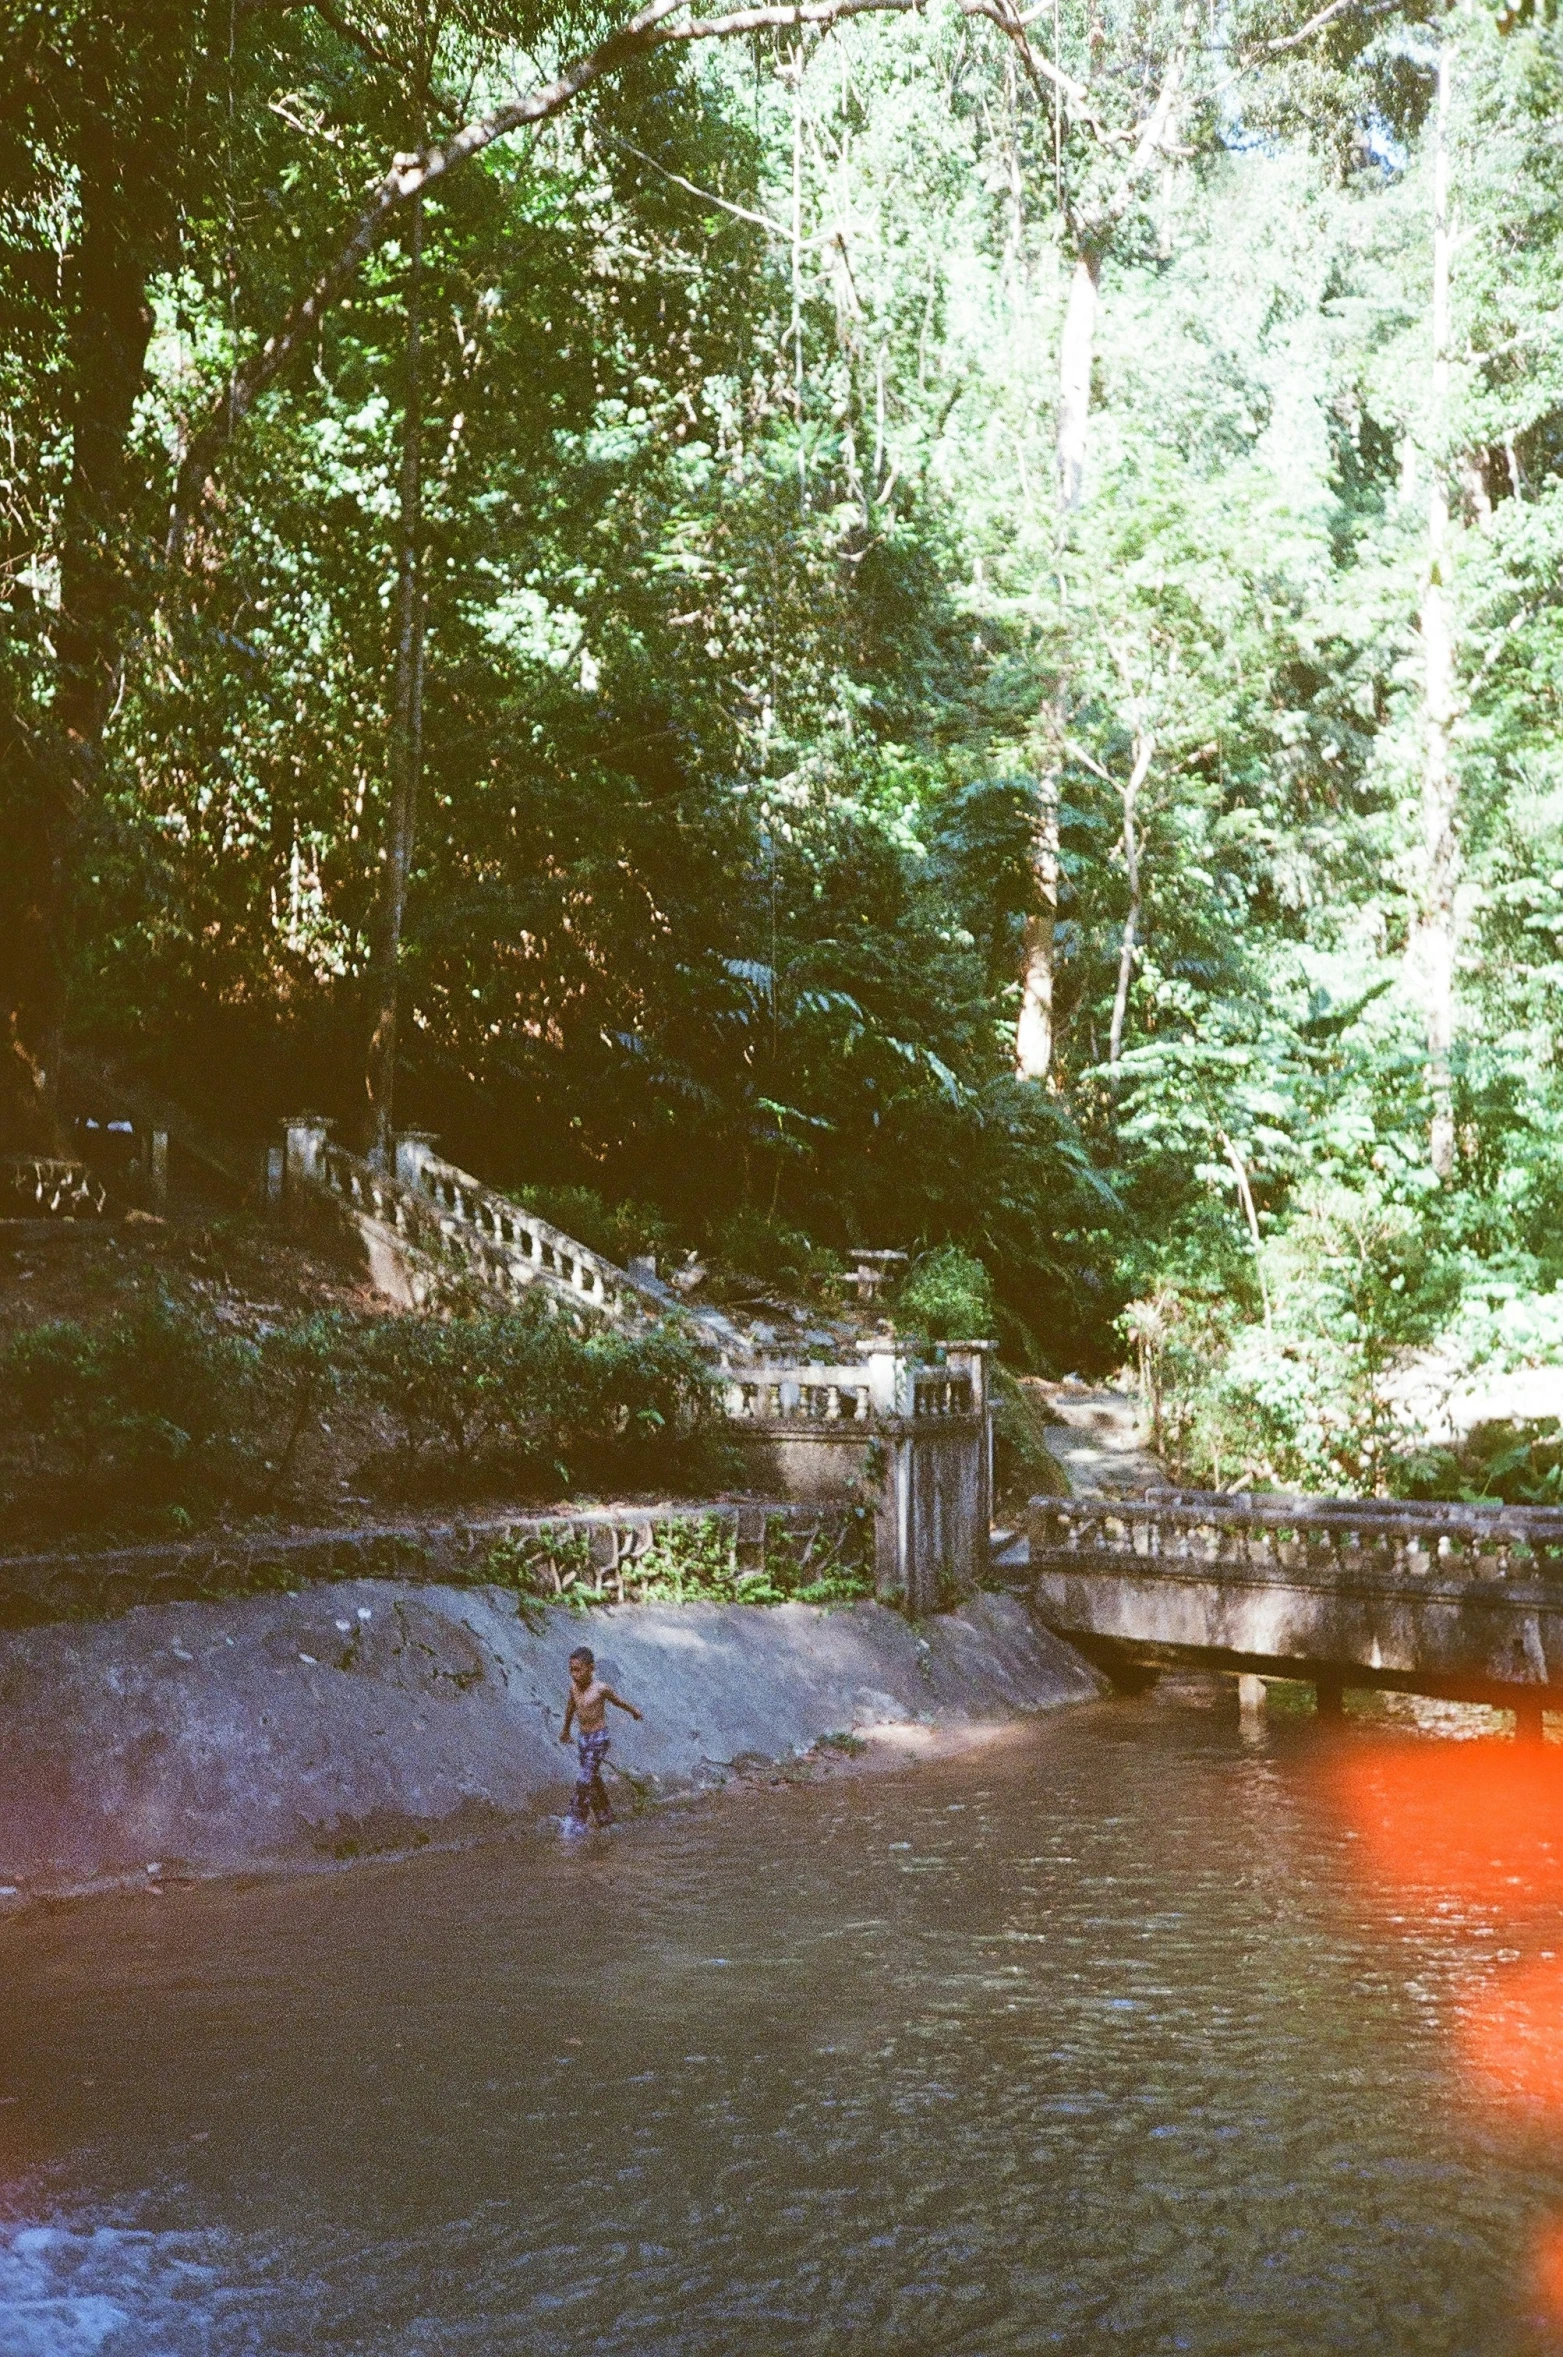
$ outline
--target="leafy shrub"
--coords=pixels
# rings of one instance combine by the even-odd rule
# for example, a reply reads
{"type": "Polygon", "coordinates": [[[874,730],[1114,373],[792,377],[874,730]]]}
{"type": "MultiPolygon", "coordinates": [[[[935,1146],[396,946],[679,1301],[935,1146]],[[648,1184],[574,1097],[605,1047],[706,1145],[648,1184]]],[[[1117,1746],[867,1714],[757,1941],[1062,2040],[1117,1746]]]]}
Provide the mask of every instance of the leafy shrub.
{"type": "Polygon", "coordinates": [[[804,1231],[769,1217],[753,1206],[745,1206],[718,1222],[710,1231],[710,1251],[720,1267],[737,1279],[767,1285],[795,1294],[815,1292],[841,1273],[841,1257],[829,1248],[815,1243],[804,1231]]]}
{"type": "Polygon", "coordinates": [[[261,1355],[263,1368],[277,1394],[283,1419],[283,1442],[278,1456],[271,1464],[268,1497],[273,1499],[289,1482],[303,1437],[321,1407],[335,1396],[341,1385],[345,1321],[338,1314],[318,1313],[267,1336],[261,1355]]]}
{"type": "Polygon", "coordinates": [[[482,1460],[491,1474],[534,1479],[542,1474],[565,1486],[589,1472],[624,1479],[651,1469],[666,1483],[713,1464],[720,1447],[710,1419],[710,1368],[685,1330],[670,1320],[633,1335],[606,1329],[584,1333],[540,1294],[509,1311],[484,1310],[463,1316],[400,1316],[366,1322],[339,1344],[340,1376],[348,1392],[384,1412],[398,1431],[405,1473],[417,1466],[423,1477],[469,1476],[482,1460]]]}
{"type": "Polygon", "coordinates": [[[0,1409],[10,1441],[22,1444],[34,1473],[90,1504],[108,1488],[129,1507],[184,1505],[205,1494],[226,1495],[253,1458],[249,1408],[258,1370],[255,1346],[220,1330],[209,1317],[161,1293],[94,1330],[63,1320],[22,1330],[0,1348],[0,1409]]]}
{"type": "Polygon", "coordinates": [[[1289,1227],[1264,1245],[1263,1320],[1243,1322],[1232,1306],[1166,1282],[1126,1311],[1119,1327],[1136,1349],[1154,1440],[1176,1481],[1205,1486],[1274,1487],[1320,1493],[1404,1494],[1456,1479],[1443,1452],[1430,1446],[1418,1408],[1404,1396],[1403,1381],[1419,1352],[1452,1333],[1461,1298],[1461,1257],[1440,1231],[1439,1206],[1399,1203],[1375,1182],[1352,1189],[1336,1186],[1299,1189],[1289,1227]]]}
{"type": "Polygon", "coordinates": [[[1001,1511],[1011,1510],[1035,1495],[1068,1495],[1068,1478],[1045,1438],[1049,1416],[1042,1399],[999,1366],[990,1367],[996,1501],[1001,1511]]]}
{"type": "Polygon", "coordinates": [[[494,1334],[492,1318],[411,1315],[373,1320],[344,1336],[337,1349],[341,1377],[353,1395],[383,1410],[398,1430],[404,1453],[412,1460],[430,1451],[465,1465],[483,1440],[502,1426],[505,1413],[508,1333],[494,1334]]]}
{"type": "Polygon", "coordinates": [[[1413,1497],[1556,1507],[1563,1503],[1563,1429],[1555,1416],[1516,1421],[1495,1419],[1475,1424],[1458,1448],[1425,1449],[1400,1488],[1413,1497]]]}
{"type": "Polygon", "coordinates": [[[896,1311],[901,1323],[932,1340],[973,1340],[992,1334],[995,1312],[992,1283],[985,1263],[956,1244],[945,1244],[921,1256],[902,1281],[896,1296],[896,1311]]]}
{"type": "Polygon", "coordinates": [[[706,1601],[772,1605],[788,1602],[838,1604],[873,1597],[873,1513],[855,1508],[838,1522],[833,1517],[813,1530],[798,1530],[779,1517],[767,1517],[761,1565],[740,1563],[735,1526],[724,1518],[707,1515],[657,1523],[649,1549],[611,1568],[596,1560],[588,1531],[569,1525],[506,1535],[490,1549],[484,1568],[485,1578],[517,1589],[524,1598],[540,1598],[587,1609],[611,1602],[706,1601]]]}
{"type": "Polygon", "coordinates": [[[672,1320],[635,1334],[581,1330],[539,1295],[511,1310],[359,1317],[320,1313],[245,1339],[222,1328],[205,1303],[159,1295],[97,1328],[66,1321],[26,1328],[0,1347],[0,1483],[49,1529],[107,1522],[129,1529],[148,1516],[181,1523],[235,1501],[246,1511],[276,1507],[296,1476],[301,1450],[329,1407],[347,1412],[335,1446],[349,1433],[367,1452],[357,1472],[395,1487],[449,1494],[566,1488],[589,1481],[682,1488],[717,1484],[736,1468],[723,1423],[710,1414],[710,1369],[685,1330],[672,1320]]]}

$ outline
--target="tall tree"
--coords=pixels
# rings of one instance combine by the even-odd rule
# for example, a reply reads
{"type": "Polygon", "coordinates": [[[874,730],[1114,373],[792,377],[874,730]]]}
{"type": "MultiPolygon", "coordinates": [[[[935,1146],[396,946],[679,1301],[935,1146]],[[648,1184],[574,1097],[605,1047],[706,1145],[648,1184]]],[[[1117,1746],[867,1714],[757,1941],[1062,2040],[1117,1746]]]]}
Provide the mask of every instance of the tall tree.
{"type": "Polygon", "coordinates": [[[1456,651],[1449,575],[1453,551],[1448,476],[1450,461],[1451,274],[1454,239],[1451,209],[1452,98],[1458,51],[1448,24],[1439,37],[1431,128],[1431,213],[1430,398],[1425,457],[1428,473],[1425,583],[1419,612],[1424,672],[1424,739],[1422,765],[1422,865],[1412,941],[1416,979],[1424,1005],[1431,1100],[1430,1155],[1435,1174],[1446,1180],[1454,1168],[1455,1134],[1452,1058],[1455,1032],[1456,909],[1458,786],[1452,742],[1456,717],[1456,651]]]}
{"type": "MultiPolygon", "coordinates": [[[[100,792],[103,735],[134,617],[147,609],[144,555],[124,496],[130,433],[152,328],[151,282],[175,262],[176,189],[201,176],[204,147],[191,133],[192,101],[230,61],[241,21],[246,35],[295,11],[254,6],[189,11],[165,0],[151,10],[74,5],[60,21],[40,7],[52,96],[72,139],[82,201],[70,346],[72,473],[62,543],[56,690],[49,729],[38,738],[14,720],[5,731],[25,757],[14,787],[5,999],[11,1125],[52,1131],[77,844],[83,819],[100,792]]],[[[224,454],[263,396],[279,381],[352,287],[390,224],[430,188],[516,132],[552,120],[606,78],[661,50],[777,29],[821,28],[857,14],[909,11],[915,0],[783,0],[698,20],[683,0],[652,0],[553,75],[413,153],[398,154],[334,240],[324,265],[233,369],[202,424],[187,437],[171,491],[168,555],[177,565],[224,454]]]]}

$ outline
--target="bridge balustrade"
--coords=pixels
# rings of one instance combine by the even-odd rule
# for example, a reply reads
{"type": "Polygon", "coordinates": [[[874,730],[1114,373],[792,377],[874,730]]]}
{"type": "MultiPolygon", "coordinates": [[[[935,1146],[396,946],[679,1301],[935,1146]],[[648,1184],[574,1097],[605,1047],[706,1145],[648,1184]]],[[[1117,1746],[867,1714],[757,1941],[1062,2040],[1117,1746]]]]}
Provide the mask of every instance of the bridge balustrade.
{"type": "Polygon", "coordinates": [[[1197,1564],[1236,1574],[1333,1579],[1355,1571],[1416,1578],[1442,1569],[1478,1577],[1563,1577],[1563,1510],[1478,1502],[1311,1498],[1284,1495],[1171,1491],[1138,1500],[1035,1498],[1029,1508],[1032,1567],[1065,1569],[1071,1564],[1131,1564],[1143,1575],[1163,1562],[1170,1572],[1197,1564]]]}

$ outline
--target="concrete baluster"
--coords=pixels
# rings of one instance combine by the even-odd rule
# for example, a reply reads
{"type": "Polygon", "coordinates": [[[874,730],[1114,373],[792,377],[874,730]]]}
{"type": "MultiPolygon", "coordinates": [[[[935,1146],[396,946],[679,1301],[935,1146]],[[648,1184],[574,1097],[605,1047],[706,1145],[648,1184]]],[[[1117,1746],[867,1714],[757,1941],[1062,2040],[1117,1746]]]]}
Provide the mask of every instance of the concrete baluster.
{"type": "Polygon", "coordinates": [[[393,1169],[396,1180],[403,1186],[415,1192],[423,1192],[426,1187],[425,1172],[437,1141],[435,1133],[410,1128],[395,1135],[393,1169]]]}
{"type": "Polygon", "coordinates": [[[313,1113],[306,1113],[287,1118],[283,1124],[285,1185],[299,1189],[308,1184],[327,1183],[326,1158],[333,1121],[313,1113]]]}
{"type": "Polygon", "coordinates": [[[968,1393],[965,1412],[986,1416],[988,1404],[987,1364],[989,1357],[996,1353],[998,1346],[993,1339],[982,1339],[948,1343],[946,1347],[946,1359],[949,1366],[964,1378],[968,1393]]]}

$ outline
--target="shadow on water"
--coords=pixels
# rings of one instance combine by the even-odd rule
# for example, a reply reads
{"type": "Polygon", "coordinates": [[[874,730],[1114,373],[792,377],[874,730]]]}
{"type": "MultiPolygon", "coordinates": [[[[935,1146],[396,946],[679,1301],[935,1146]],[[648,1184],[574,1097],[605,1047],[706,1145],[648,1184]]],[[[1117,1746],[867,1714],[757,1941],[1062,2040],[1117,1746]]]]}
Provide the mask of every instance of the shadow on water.
{"type": "Polygon", "coordinates": [[[550,2357],[1040,2351],[1505,2353],[1544,2350],[1563,2175],[1563,1789],[1547,1755],[1276,1717],[1261,1732],[1192,1695],[1109,1704],[1040,1722],[1014,1747],[842,1783],[766,1790],[656,1817],[573,1851],[539,1838],[305,1882],[189,1890],[22,1919],[0,1931],[0,2357],[338,2357],[550,2357]]]}

